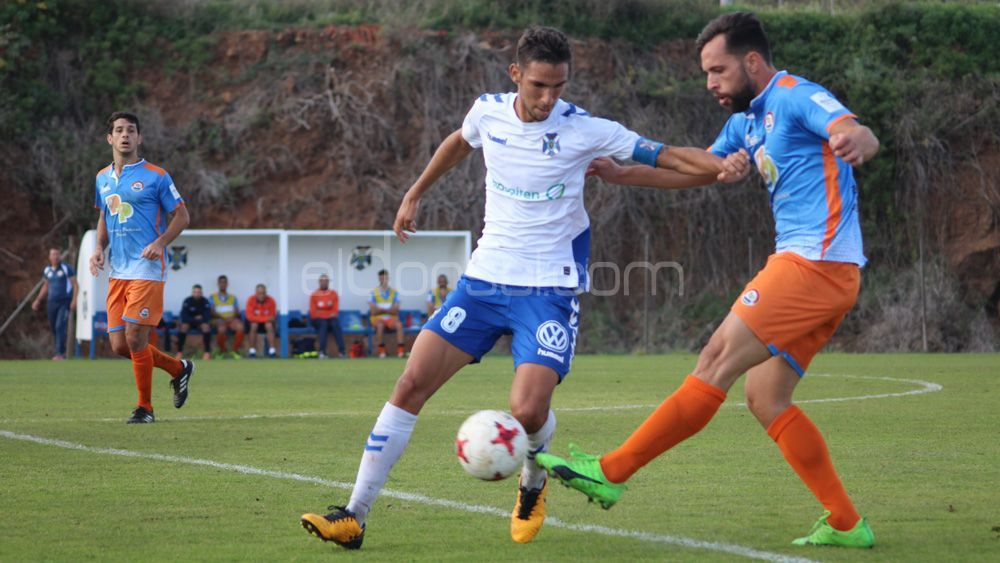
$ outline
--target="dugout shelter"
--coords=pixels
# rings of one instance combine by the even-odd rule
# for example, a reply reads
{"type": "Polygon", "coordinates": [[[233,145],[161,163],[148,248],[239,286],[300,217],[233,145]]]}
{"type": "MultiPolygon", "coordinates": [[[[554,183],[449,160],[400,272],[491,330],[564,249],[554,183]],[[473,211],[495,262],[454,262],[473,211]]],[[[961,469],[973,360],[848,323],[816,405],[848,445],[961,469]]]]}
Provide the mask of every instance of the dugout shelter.
{"type": "MultiPolygon", "coordinates": [[[[389,283],[399,294],[401,310],[422,311],[426,309],[426,298],[439,274],[447,275],[452,288],[465,269],[471,252],[471,234],[467,231],[427,231],[413,234],[405,245],[390,231],[246,229],[241,230],[191,229],[183,232],[166,250],[167,279],[164,291],[164,311],[177,314],[194,284],[201,284],[206,297],[217,290],[218,275],[228,276],[229,292],[238,298],[241,311],[259,283],[264,283],[278,306],[277,327],[280,339],[280,357],[289,357],[289,313],[309,312],[309,295],[317,288],[319,275],[326,274],[331,278],[330,286],[339,294],[341,316],[345,313],[367,315],[369,294],[378,284],[377,272],[385,268],[389,273],[389,283]]],[[[106,337],[107,321],[106,307],[109,265],[96,277],[90,275],[88,262],[96,242],[96,230],[88,230],[82,238],[77,268],[79,288],[76,315],[77,354],[83,342],[90,342],[90,357],[94,358],[96,338],[106,337]]]]}

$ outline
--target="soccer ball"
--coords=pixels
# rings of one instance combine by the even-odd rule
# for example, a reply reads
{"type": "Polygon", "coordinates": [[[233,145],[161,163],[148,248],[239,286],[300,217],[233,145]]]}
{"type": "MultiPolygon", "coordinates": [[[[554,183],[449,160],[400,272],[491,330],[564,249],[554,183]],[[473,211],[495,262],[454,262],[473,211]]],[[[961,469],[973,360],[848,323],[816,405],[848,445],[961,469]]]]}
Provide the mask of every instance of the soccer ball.
{"type": "Polygon", "coordinates": [[[455,441],[456,455],[461,465],[469,474],[480,479],[490,481],[503,479],[511,475],[523,464],[528,448],[528,441],[524,428],[513,416],[505,412],[493,410],[484,410],[473,414],[461,425],[455,441]]]}

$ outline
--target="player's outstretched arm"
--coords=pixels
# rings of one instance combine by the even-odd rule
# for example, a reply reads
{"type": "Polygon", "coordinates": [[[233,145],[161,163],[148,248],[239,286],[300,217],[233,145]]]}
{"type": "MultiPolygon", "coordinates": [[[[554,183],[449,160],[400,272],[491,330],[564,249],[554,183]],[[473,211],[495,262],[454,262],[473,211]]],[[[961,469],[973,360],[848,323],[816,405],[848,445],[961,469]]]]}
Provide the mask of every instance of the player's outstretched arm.
{"type": "Polygon", "coordinates": [[[189,225],[190,221],[189,214],[185,205],[180,205],[174,212],[166,230],[163,234],[143,249],[140,257],[151,260],[159,260],[163,256],[165,247],[169,244],[189,225]]]}
{"type": "Polygon", "coordinates": [[[420,198],[442,175],[454,167],[471,153],[473,148],[462,136],[462,132],[460,128],[448,136],[437,149],[426,167],[418,179],[405,194],[392,228],[400,241],[405,242],[409,237],[409,233],[416,232],[416,216],[419,208],[420,198]]]}
{"type": "Polygon", "coordinates": [[[672,170],[641,165],[622,166],[609,157],[601,157],[592,161],[587,171],[587,176],[596,176],[610,183],[625,185],[666,189],[678,189],[698,187],[713,183],[717,178],[713,175],[694,176],[680,173],[672,170]]]}
{"type": "Polygon", "coordinates": [[[689,175],[668,169],[651,167],[646,165],[621,166],[612,159],[603,157],[593,160],[587,171],[588,176],[595,175],[611,183],[665,189],[680,189],[704,186],[716,182],[731,183],[742,180],[749,173],[750,167],[748,154],[742,148],[739,152],[729,155],[721,162],[722,170],[719,174],[689,175]]]}
{"type": "Polygon", "coordinates": [[[683,174],[698,176],[707,175],[715,176],[723,172],[722,165],[723,159],[703,149],[691,147],[671,147],[663,147],[657,156],[656,167],[674,170],[683,174]]]}
{"type": "Polygon", "coordinates": [[[877,138],[869,128],[861,125],[854,119],[843,119],[833,125],[830,131],[829,144],[835,155],[839,157],[852,166],[856,167],[873,158],[878,151],[880,144],[877,138]]]}

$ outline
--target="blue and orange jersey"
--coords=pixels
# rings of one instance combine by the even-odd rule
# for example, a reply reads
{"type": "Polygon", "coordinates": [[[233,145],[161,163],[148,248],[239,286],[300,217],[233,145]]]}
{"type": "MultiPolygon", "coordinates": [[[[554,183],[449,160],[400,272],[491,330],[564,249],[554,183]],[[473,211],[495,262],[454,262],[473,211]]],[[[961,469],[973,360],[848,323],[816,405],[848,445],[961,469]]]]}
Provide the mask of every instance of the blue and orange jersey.
{"type": "Polygon", "coordinates": [[[95,206],[103,211],[108,231],[110,251],[111,278],[162,281],[166,279],[166,263],[164,258],[155,261],[141,258],[142,250],[165,232],[169,215],[184,203],[169,174],[163,169],[144,160],[124,166],[119,178],[113,163],[97,174],[95,184],[95,206]]]}
{"type": "Polygon", "coordinates": [[[774,76],[768,85],[752,102],[748,111],[732,115],[709,150],[720,157],[746,149],[766,183],[776,224],[776,252],[792,252],[810,260],[848,262],[863,266],[865,262],[858,210],[858,190],[851,166],[834,155],[829,145],[830,130],[838,122],[855,116],[824,88],[803,78],[781,71],[774,76]]]}

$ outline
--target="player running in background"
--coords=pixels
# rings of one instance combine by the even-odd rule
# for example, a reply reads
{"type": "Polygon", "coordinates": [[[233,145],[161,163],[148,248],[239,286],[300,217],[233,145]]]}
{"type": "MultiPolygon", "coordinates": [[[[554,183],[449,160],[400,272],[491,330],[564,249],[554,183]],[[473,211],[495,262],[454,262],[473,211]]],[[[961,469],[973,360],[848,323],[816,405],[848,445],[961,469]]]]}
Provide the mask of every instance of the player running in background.
{"type": "Polygon", "coordinates": [[[139,158],[138,149],[142,142],[139,119],[131,113],[115,112],[108,119],[107,141],[112,148],[114,161],[97,174],[95,185],[95,206],[100,209],[96,245],[89,261],[90,271],[95,277],[105,266],[105,249],[110,249],[107,259],[111,266],[107,304],[109,338],[113,350],[121,356],[131,358],[138,392],[138,403],[127,423],[150,423],[155,421],[151,399],[152,373],[154,365],[170,374],[174,406],[179,409],[187,399],[189,381],[195,366],[190,360],[178,360],[166,354],[150,343],[150,331],[160,323],[163,310],[163,291],[166,275],[164,248],[177,237],[189,223],[189,214],[168,172],[139,158]]]}
{"type": "MultiPolygon", "coordinates": [[[[733,114],[709,150],[720,156],[747,150],[766,182],[776,223],[776,250],[765,267],[747,286],[700,355],[693,373],[619,448],[598,458],[574,452],[569,461],[543,453],[536,460],[564,483],[579,490],[608,508],[618,500],[627,479],[648,462],[699,431],[712,419],[732,385],[744,372],[747,406],[775,442],[790,465],[828,511],[806,537],[795,540],[795,544],[871,547],[875,538],[866,520],[860,517],[836,473],[821,433],[791,399],[813,356],[822,348],[855,302],[859,290],[860,268],[865,264],[857,205],[857,186],[851,169],[874,157],[880,144],[871,131],[857,123],[855,116],[821,86],[772,67],[769,43],[759,20],[751,13],[730,13],[710,22],[696,40],[708,88],[733,114]]],[[[620,167],[606,159],[594,164],[599,175],[616,183],[662,187],[666,180],[659,171],[646,167],[620,167]]]]}
{"type": "Polygon", "coordinates": [[[346,507],[332,507],[330,515],[305,514],[300,521],[309,532],[353,550],[362,545],[367,517],[390,471],[406,447],[418,415],[427,400],[462,367],[479,361],[502,335],[510,333],[515,372],[509,398],[510,409],[527,431],[530,450],[520,477],[517,501],[510,520],[513,541],[528,542],[535,537],[545,518],[546,473],[534,462],[534,455],[546,449],[557,424],[550,407],[553,390],[571,368],[579,319],[578,291],[586,287],[590,229],[583,198],[586,167],[597,156],[612,156],[670,168],[704,177],[726,179],[723,159],[701,149],[667,147],[646,139],[615,122],[595,117],[559,98],[569,78],[571,55],[568,39],[558,30],[541,27],[528,29],[518,41],[515,61],[508,69],[517,93],[483,94],[474,103],[462,126],[443,141],[420,176],[404,197],[393,227],[402,242],[415,230],[421,197],[441,176],[478,148],[482,148],[487,168],[485,226],[464,276],[416,338],[408,363],[368,437],[350,500],[346,507]]]}

